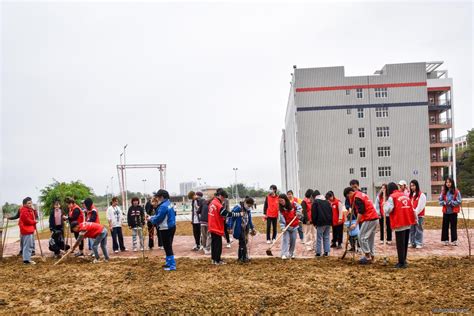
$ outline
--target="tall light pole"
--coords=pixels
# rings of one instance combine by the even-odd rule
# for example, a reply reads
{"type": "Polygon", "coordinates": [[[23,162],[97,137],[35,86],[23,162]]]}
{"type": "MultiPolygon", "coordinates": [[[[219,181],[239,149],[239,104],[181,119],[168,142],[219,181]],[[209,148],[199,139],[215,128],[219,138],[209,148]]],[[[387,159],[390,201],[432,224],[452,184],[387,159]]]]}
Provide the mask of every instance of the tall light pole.
{"type": "Polygon", "coordinates": [[[198,188],[201,189],[200,186],[201,188],[201,182],[200,182],[202,178],[198,177],[197,179],[198,183],[198,188]]]}
{"type": "Polygon", "coordinates": [[[107,209],[109,206],[109,198],[108,191],[109,187],[107,184],[106,191],[106,195],[107,205],[107,209]]]}
{"type": "Polygon", "coordinates": [[[119,179],[119,184],[121,183],[121,186],[120,191],[121,189],[122,206],[123,210],[121,211],[125,211],[126,206],[125,201],[126,203],[125,192],[124,173],[124,168],[123,158],[124,153],[122,152],[120,155],[120,163],[121,167],[120,169],[121,173],[120,175],[121,181],[119,179]]]}
{"type": "Polygon", "coordinates": [[[145,196],[146,192],[146,183],[147,179],[144,179],[142,180],[144,187],[143,195],[145,196]]]}
{"type": "MultiPolygon", "coordinates": [[[[126,171],[124,167],[124,184],[123,185],[125,193],[125,209],[129,210],[128,209],[128,198],[127,187],[126,182],[127,184],[126,177],[126,171]]],[[[127,143],[123,148],[124,148],[123,154],[124,158],[123,161],[124,166],[126,165],[126,149],[128,145],[127,143]]]]}
{"type": "Polygon", "coordinates": [[[114,193],[113,184],[113,177],[114,179],[113,175],[110,179],[111,183],[111,195],[113,198],[114,193]]]}
{"type": "Polygon", "coordinates": [[[237,204],[238,195],[237,182],[237,174],[238,168],[236,167],[234,168],[233,169],[233,170],[235,174],[235,197],[234,195],[235,199],[235,203],[237,204]]]}

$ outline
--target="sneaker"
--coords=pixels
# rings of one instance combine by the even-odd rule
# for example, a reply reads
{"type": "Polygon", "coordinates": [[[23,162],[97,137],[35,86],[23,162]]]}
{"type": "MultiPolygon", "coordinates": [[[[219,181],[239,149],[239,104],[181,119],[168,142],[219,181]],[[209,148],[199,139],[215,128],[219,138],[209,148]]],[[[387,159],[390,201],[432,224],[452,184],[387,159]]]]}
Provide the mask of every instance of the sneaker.
{"type": "MultiPolygon", "coordinates": [[[[199,251],[199,247],[198,246],[194,246],[192,249],[192,251],[199,251]]],[[[160,246],[160,248],[161,248],[161,247],[160,246]]]]}
{"type": "Polygon", "coordinates": [[[125,248],[121,250],[121,252],[125,252],[129,250],[126,248],[125,248]]]}
{"type": "Polygon", "coordinates": [[[142,247],[141,246],[140,251],[144,251],[144,248],[142,247]]]}
{"type": "Polygon", "coordinates": [[[403,269],[407,268],[407,264],[405,264],[397,263],[394,267],[394,268],[399,269],[403,269]]]}
{"type": "Polygon", "coordinates": [[[322,255],[320,253],[315,253],[317,254],[314,256],[319,257],[322,255]]]}
{"type": "Polygon", "coordinates": [[[302,239],[300,240],[301,244],[305,244],[304,240],[302,239]]]}
{"type": "Polygon", "coordinates": [[[340,249],[342,249],[342,245],[340,244],[335,248],[340,249]]]}
{"type": "Polygon", "coordinates": [[[164,250],[164,247],[162,246],[159,247],[160,250],[164,250]]]}
{"type": "Polygon", "coordinates": [[[76,252],[74,256],[76,257],[80,257],[85,255],[84,254],[83,252],[78,252],[77,253],[76,252]]]}
{"type": "Polygon", "coordinates": [[[288,259],[288,257],[284,255],[280,257],[282,258],[280,259],[284,260],[288,259]]]}
{"type": "Polygon", "coordinates": [[[109,261],[109,259],[104,259],[104,263],[108,263],[109,261]]]}
{"type": "Polygon", "coordinates": [[[116,253],[120,252],[118,250],[114,250],[114,253],[118,254],[116,253]]]}
{"type": "Polygon", "coordinates": [[[205,255],[209,255],[211,253],[210,250],[208,250],[204,249],[204,253],[205,255]]]}
{"type": "Polygon", "coordinates": [[[132,251],[135,252],[138,250],[135,248],[133,248],[132,251]]]}
{"type": "Polygon", "coordinates": [[[37,263],[35,261],[31,260],[29,261],[24,261],[24,264],[34,265],[37,263]]]}
{"type": "Polygon", "coordinates": [[[380,244],[384,244],[384,241],[382,240],[381,239],[380,244]]]}
{"type": "Polygon", "coordinates": [[[94,253],[90,253],[89,255],[90,257],[94,257],[95,256],[94,253]]]}
{"type": "Polygon", "coordinates": [[[449,246],[449,241],[444,241],[444,246],[449,246]]]}
{"type": "Polygon", "coordinates": [[[416,244],[412,244],[412,246],[411,244],[412,248],[416,248],[416,244]]]}
{"type": "Polygon", "coordinates": [[[335,242],[334,244],[333,242],[330,246],[330,248],[335,248],[336,246],[335,242]]]}
{"type": "Polygon", "coordinates": [[[363,265],[367,264],[370,264],[371,262],[371,260],[367,259],[368,258],[364,256],[364,258],[363,256],[360,260],[359,258],[359,264],[363,265]]]}
{"type": "MultiPolygon", "coordinates": [[[[266,241],[267,244],[271,244],[271,241],[269,240],[266,241]]],[[[20,255],[21,255],[21,254],[20,253],[20,255]]]]}
{"type": "Polygon", "coordinates": [[[226,248],[231,248],[231,244],[229,242],[226,246],[226,248]]]}
{"type": "Polygon", "coordinates": [[[102,262],[99,260],[101,259],[94,259],[92,262],[94,264],[102,262]]]}
{"type": "Polygon", "coordinates": [[[328,256],[328,252],[324,252],[323,256],[327,257],[328,256]]]}
{"type": "Polygon", "coordinates": [[[414,248],[418,249],[422,249],[422,245],[416,245],[416,247],[414,248]]]}
{"type": "Polygon", "coordinates": [[[391,245],[393,243],[390,241],[385,242],[389,245],[391,245]]]}
{"type": "Polygon", "coordinates": [[[226,265],[226,262],[225,262],[221,260],[221,261],[214,263],[217,265],[226,265]]]}
{"type": "Polygon", "coordinates": [[[457,241],[455,241],[450,244],[453,246],[458,246],[458,245],[457,241]]]}
{"type": "Polygon", "coordinates": [[[293,255],[290,255],[291,260],[292,259],[296,259],[296,258],[295,254],[291,254],[293,255]]]}

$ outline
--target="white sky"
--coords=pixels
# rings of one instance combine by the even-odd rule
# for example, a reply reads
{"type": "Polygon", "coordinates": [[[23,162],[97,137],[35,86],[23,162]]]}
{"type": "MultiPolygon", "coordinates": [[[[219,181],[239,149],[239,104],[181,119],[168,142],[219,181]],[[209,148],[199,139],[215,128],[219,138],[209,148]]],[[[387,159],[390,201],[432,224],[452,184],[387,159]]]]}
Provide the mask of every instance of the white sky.
{"type": "MultiPolygon", "coordinates": [[[[238,180],[251,185],[257,183],[262,187],[280,183],[279,147],[289,89],[291,66],[306,67],[345,65],[347,75],[369,75],[387,63],[443,60],[454,82],[455,122],[457,136],[473,127],[472,94],[472,54],[473,8],[470,2],[375,4],[377,3],[299,4],[246,3],[242,4],[137,3],[123,2],[48,3],[3,2],[1,18],[2,35],[1,40],[1,203],[6,201],[19,203],[26,195],[37,197],[39,189],[56,179],[62,181],[80,180],[103,195],[113,175],[115,194],[118,187],[115,167],[124,144],[128,143],[127,163],[168,163],[167,179],[169,192],[179,192],[178,183],[201,177],[207,184],[227,186],[234,180],[233,167],[239,167],[238,180]]],[[[146,178],[149,193],[158,187],[158,171],[133,171],[128,173],[129,190],[143,191],[142,179],[146,178]]]]}

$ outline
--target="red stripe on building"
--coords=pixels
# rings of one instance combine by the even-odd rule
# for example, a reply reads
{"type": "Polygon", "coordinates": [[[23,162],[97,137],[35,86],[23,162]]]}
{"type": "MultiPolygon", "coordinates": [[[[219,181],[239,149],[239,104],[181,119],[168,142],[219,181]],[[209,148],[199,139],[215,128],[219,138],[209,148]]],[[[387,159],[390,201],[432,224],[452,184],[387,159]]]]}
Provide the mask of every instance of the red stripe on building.
{"type": "Polygon", "coordinates": [[[318,87],[297,88],[295,92],[312,92],[321,91],[342,90],[360,89],[379,88],[390,88],[409,87],[427,86],[427,82],[412,82],[410,83],[399,83],[377,84],[360,85],[340,86],[318,87]]]}
{"type": "Polygon", "coordinates": [[[430,87],[426,90],[431,91],[450,91],[450,87],[448,86],[444,86],[446,87],[430,87]]]}

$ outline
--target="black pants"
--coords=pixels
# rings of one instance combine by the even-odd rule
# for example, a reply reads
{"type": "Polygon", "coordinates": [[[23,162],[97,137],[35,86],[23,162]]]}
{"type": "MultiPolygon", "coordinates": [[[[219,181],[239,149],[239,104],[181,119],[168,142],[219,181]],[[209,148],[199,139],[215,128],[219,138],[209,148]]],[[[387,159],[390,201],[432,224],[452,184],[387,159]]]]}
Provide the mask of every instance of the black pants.
{"type": "Polygon", "coordinates": [[[406,264],[407,253],[409,241],[409,235],[410,229],[408,229],[401,231],[397,231],[395,232],[396,238],[396,244],[397,248],[398,260],[400,264],[406,264]]]}
{"type": "Polygon", "coordinates": [[[122,231],[122,227],[113,227],[112,231],[113,251],[118,251],[119,249],[119,245],[121,251],[125,251],[125,249],[122,231]]]}
{"type": "Polygon", "coordinates": [[[173,256],[174,254],[172,249],[172,245],[176,229],[176,227],[175,227],[165,230],[161,230],[159,231],[161,234],[163,242],[163,246],[166,254],[166,256],[173,256]]]}
{"type": "Polygon", "coordinates": [[[211,256],[212,260],[216,262],[220,262],[221,261],[222,247],[222,236],[218,235],[214,233],[211,233],[211,256]]]}
{"type": "Polygon", "coordinates": [[[200,228],[200,224],[194,224],[194,223],[192,224],[193,228],[193,235],[195,240],[195,244],[199,249],[200,245],[200,235],[201,233],[200,228]]]}
{"type": "Polygon", "coordinates": [[[238,259],[242,261],[248,260],[247,246],[248,240],[248,231],[244,231],[243,229],[239,238],[239,244],[238,255],[238,259]]]}
{"type": "Polygon", "coordinates": [[[158,247],[164,247],[162,234],[158,227],[156,227],[158,240],[158,247]]]}
{"type": "Polygon", "coordinates": [[[331,242],[333,243],[331,244],[336,244],[341,245],[343,241],[343,225],[339,225],[337,226],[332,226],[332,233],[333,237],[331,242]]]}
{"type": "Polygon", "coordinates": [[[147,222],[148,236],[148,246],[151,250],[154,246],[154,239],[155,227],[151,222],[147,222]]]}
{"type": "Polygon", "coordinates": [[[266,222],[266,236],[267,240],[276,239],[277,233],[277,218],[271,218],[267,217],[266,222]],[[272,238],[270,238],[271,227],[273,230],[272,238]]]}
{"type": "MultiPolygon", "coordinates": [[[[82,252],[84,248],[84,240],[81,240],[81,241],[79,245],[79,250],[82,252]]],[[[79,236],[79,232],[73,232],[74,234],[75,239],[77,240],[79,236]]]]}
{"type": "MultiPolygon", "coordinates": [[[[386,241],[392,241],[392,230],[390,224],[390,217],[386,216],[386,231],[387,237],[386,241]]],[[[383,222],[384,222],[383,218],[381,218],[379,219],[380,235],[380,240],[383,241],[384,231],[384,227],[383,222]]]]}
{"type": "MultiPolygon", "coordinates": [[[[228,231],[227,228],[225,228],[224,231],[224,235],[227,243],[230,244],[230,236],[228,231]]],[[[224,225],[225,227],[227,227],[225,223],[224,225]]]]}
{"type": "Polygon", "coordinates": [[[451,229],[451,242],[457,241],[457,215],[459,215],[454,213],[452,214],[443,214],[442,229],[441,241],[449,241],[449,225],[451,229]]]}

